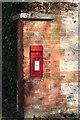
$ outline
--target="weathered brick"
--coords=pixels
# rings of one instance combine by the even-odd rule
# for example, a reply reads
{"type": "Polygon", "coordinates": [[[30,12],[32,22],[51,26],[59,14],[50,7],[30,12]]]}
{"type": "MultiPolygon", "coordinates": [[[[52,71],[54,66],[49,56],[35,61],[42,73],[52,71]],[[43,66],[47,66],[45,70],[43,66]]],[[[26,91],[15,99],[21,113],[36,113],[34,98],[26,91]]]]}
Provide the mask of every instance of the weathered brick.
{"type": "MultiPolygon", "coordinates": [[[[27,111],[29,109],[38,109],[40,110],[45,109],[45,110],[54,108],[56,110],[65,108],[62,106],[68,106],[68,109],[72,109],[70,108],[71,104],[67,101],[69,100],[69,96],[68,91],[70,94],[70,92],[74,93],[73,91],[74,85],[76,88],[76,82],[78,82],[78,73],[77,64],[75,68],[75,64],[72,64],[72,61],[77,60],[76,59],[76,57],[74,59],[75,54],[77,55],[75,50],[74,49],[74,48],[77,49],[76,45],[77,45],[76,39],[74,35],[77,35],[75,34],[71,34],[70,30],[71,31],[77,27],[74,27],[74,23],[73,22],[71,27],[71,24],[70,26],[72,18],[68,15],[67,17],[65,13],[62,15],[61,11],[56,11],[55,19],[54,21],[50,20],[28,20],[24,19],[23,21],[19,21],[18,26],[18,39],[19,43],[18,48],[19,46],[18,53],[18,70],[19,88],[20,86],[19,91],[22,92],[22,83],[24,79],[24,96],[25,94],[24,101],[25,107],[23,108],[27,111]],[[30,46],[32,45],[42,45],[43,47],[43,76],[41,77],[31,77],[30,74],[30,46]],[[66,67],[69,70],[69,67],[72,71],[66,71],[66,67]],[[64,69],[64,71],[62,71],[62,66],[64,69]],[[73,88],[70,86],[71,84],[73,87],[73,88]],[[68,63],[69,61],[70,65],[68,63]],[[66,89],[69,88],[69,90],[66,89]],[[65,15],[65,20],[64,18],[65,15]],[[38,82],[35,81],[40,81],[38,82]],[[70,56],[71,54],[71,58],[70,56]]],[[[20,93],[19,96],[19,105],[21,108],[21,103],[22,97],[20,100],[20,93]]],[[[72,103],[73,104],[74,99],[72,98],[73,100],[71,101],[72,103]]],[[[74,105],[71,105],[75,107],[77,103],[74,105]]]]}

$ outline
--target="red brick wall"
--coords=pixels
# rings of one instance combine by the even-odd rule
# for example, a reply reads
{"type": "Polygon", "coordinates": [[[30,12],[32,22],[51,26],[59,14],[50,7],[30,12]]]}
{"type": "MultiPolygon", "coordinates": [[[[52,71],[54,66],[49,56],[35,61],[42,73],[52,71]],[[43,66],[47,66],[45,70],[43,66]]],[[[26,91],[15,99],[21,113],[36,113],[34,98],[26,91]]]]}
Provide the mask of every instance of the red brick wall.
{"type": "MultiPolygon", "coordinates": [[[[23,89],[22,87],[24,86],[24,105],[24,109],[34,109],[37,107],[41,110],[48,108],[56,108],[62,104],[66,104],[66,100],[65,95],[61,95],[61,81],[62,77],[60,75],[60,60],[63,59],[64,59],[64,49],[61,49],[60,46],[60,36],[62,32],[60,34],[60,30],[61,30],[66,27],[63,24],[59,23],[59,24],[54,22],[50,20],[24,20],[20,22],[18,22],[19,24],[18,28],[19,26],[18,40],[22,41],[21,42],[21,45],[19,42],[18,52],[18,56],[19,76],[19,94],[20,92],[19,99],[19,106],[21,106],[21,100],[22,102],[21,96],[22,91],[21,90],[23,89]],[[42,45],[43,47],[43,76],[41,77],[30,77],[30,46],[33,45],[42,45]],[[39,81],[39,84],[35,84],[34,81],[34,80],[39,81]],[[20,75],[23,74],[23,79],[20,75]],[[22,83],[24,80],[24,85],[22,83]],[[38,91],[38,93],[34,93],[37,91],[38,91]],[[58,27],[59,28],[61,29],[58,30],[58,27]],[[19,51],[20,52],[22,53],[19,54],[19,51]],[[21,47],[22,45],[22,49],[21,47]],[[59,34],[58,32],[59,31],[59,34]]],[[[58,19],[60,19],[59,17],[58,19]]]]}
{"type": "Polygon", "coordinates": [[[29,116],[33,116],[33,114],[36,114],[36,111],[43,111],[43,110],[49,113],[53,112],[51,111],[57,112],[55,111],[59,112],[59,110],[66,111],[70,112],[71,109],[73,112],[77,110],[78,112],[78,86],[79,88],[78,82],[80,82],[80,67],[78,67],[78,16],[78,12],[75,8],[74,12],[73,10],[65,11],[58,11],[56,10],[54,14],[54,20],[30,20],[26,19],[18,20],[18,80],[18,100],[19,110],[22,110],[22,106],[28,115],[29,113],[29,116]],[[30,46],[33,45],[42,45],[43,47],[43,76],[41,77],[30,77],[30,46]],[[35,83],[35,79],[37,82],[39,83],[35,83]]]}

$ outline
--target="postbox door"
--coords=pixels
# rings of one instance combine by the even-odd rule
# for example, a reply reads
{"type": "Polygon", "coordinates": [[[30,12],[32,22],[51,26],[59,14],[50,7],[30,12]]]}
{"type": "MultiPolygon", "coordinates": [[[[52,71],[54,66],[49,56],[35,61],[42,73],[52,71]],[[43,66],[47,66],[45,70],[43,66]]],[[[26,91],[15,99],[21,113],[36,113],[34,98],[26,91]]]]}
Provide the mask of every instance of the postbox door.
{"type": "Polygon", "coordinates": [[[36,47],[35,45],[35,51],[33,50],[32,49],[31,54],[30,58],[31,56],[30,62],[31,60],[30,65],[31,63],[30,67],[30,70],[31,76],[42,76],[43,74],[43,50],[41,51],[37,50],[39,49],[36,50],[37,45],[36,47]]]}

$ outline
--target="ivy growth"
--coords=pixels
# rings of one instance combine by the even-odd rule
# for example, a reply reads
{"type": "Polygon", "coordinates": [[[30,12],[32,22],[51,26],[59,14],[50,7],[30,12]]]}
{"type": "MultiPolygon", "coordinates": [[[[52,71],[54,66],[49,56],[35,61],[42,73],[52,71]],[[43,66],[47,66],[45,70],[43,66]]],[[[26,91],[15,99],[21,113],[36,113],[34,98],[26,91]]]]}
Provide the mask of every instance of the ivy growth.
{"type": "Polygon", "coordinates": [[[2,86],[3,94],[3,102],[5,99],[9,99],[13,97],[14,96],[16,96],[16,92],[17,86],[16,88],[17,78],[17,24],[16,22],[12,22],[11,19],[12,15],[16,13],[16,9],[14,9],[14,7],[15,3],[9,3],[4,2],[2,5],[2,46],[3,44],[2,51],[2,60],[3,64],[2,67],[3,75],[2,73],[3,81],[2,80],[3,88],[2,86]]]}

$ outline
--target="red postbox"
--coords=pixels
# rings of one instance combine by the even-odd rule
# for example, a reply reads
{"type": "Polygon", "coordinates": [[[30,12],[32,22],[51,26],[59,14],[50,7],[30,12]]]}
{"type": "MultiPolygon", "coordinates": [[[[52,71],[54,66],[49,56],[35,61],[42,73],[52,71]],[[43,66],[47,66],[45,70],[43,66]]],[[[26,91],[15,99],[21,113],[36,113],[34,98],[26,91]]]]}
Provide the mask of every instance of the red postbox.
{"type": "Polygon", "coordinates": [[[43,46],[30,46],[30,75],[33,77],[42,76],[43,74],[43,46]]]}

